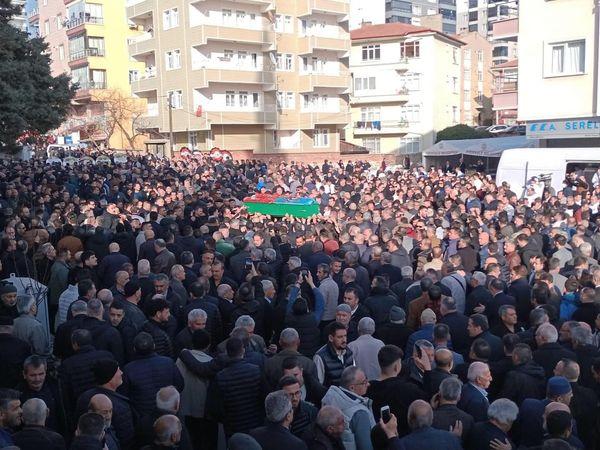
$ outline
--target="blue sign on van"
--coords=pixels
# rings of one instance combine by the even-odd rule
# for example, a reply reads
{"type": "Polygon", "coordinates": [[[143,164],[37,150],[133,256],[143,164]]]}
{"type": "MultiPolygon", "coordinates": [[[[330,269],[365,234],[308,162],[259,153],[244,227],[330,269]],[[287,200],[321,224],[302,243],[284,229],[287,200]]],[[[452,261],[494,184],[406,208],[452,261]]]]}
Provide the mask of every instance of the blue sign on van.
{"type": "Polygon", "coordinates": [[[594,118],[592,119],[578,119],[554,121],[545,121],[527,122],[526,129],[526,134],[528,138],[535,139],[576,138],[595,137],[600,137],[600,118],[594,118]]]}

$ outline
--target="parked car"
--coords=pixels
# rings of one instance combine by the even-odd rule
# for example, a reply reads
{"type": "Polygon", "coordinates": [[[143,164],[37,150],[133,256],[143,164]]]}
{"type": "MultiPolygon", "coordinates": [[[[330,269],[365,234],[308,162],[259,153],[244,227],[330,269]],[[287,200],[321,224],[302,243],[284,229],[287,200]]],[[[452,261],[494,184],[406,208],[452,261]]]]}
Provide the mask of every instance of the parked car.
{"type": "Polygon", "coordinates": [[[492,134],[498,134],[505,133],[509,127],[508,125],[493,125],[489,127],[486,130],[492,134]]]}
{"type": "Polygon", "coordinates": [[[526,126],[524,125],[513,125],[509,127],[505,131],[506,134],[519,135],[525,135],[526,133],[526,126]]]}

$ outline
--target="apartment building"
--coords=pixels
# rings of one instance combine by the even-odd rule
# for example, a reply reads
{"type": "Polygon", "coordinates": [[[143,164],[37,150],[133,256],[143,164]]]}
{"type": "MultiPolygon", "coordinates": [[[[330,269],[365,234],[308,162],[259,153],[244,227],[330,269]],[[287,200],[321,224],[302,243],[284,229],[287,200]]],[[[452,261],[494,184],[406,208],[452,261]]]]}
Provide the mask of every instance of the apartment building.
{"type": "Polygon", "coordinates": [[[539,145],[547,147],[600,147],[599,82],[598,78],[600,14],[594,0],[528,0],[520,3],[519,28],[519,54],[518,65],[519,77],[518,94],[519,98],[518,113],[519,120],[526,121],[528,137],[541,140],[539,145]]]}
{"type": "Polygon", "coordinates": [[[492,62],[492,44],[477,32],[461,33],[458,37],[465,44],[462,48],[462,67],[463,71],[461,79],[461,123],[471,125],[492,125],[492,88],[493,78],[490,70],[492,62]]]}
{"type": "Polygon", "coordinates": [[[401,23],[391,23],[382,25],[365,26],[351,32],[352,44],[350,63],[353,81],[353,91],[351,97],[352,122],[346,132],[347,141],[365,147],[371,152],[397,155],[418,154],[434,144],[437,131],[460,122],[461,88],[461,53],[462,41],[434,30],[401,23]]]}
{"type": "Polygon", "coordinates": [[[50,64],[52,75],[58,75],[64,73],[70,73],[69,62],[69,44],[67,34],[67,20],[66,7],[64,1],[48,0],[41,0],[29,4],[27,14],[29,29],[29,34],[33,37],[42,37],[48,45],[48,51],[50,58],[50,64]]]}
{"type": "Polygon", "coordinates": [[[26,0],[12,0],[9,2],[13,5],[18,6],[22,9],[18,14],[13,15],[10,21],[10,24],[19,30],[27,32],[28,28],[27,15],[25,8],[26,4],[26,0]]]}
{"type": "Polygon", "coordinates": [[[442,32],[449,34],[455,34],[457,30],[456,25],[457,15],[456,0],[385,0],[385,21],[388,23],[401,23],[419,25],[419,17],[441,14],[442,18],[442,32]]]}
{"type": "Polygon", "coordinates": [[[478,31],[483,37],[490,37],[493,31],[492,27],[495,21],[518,17],[518,0],[458,0],[456,5],[457,13],[457,32],[460,33],[478,31]]]}
{"type": "Polygon", "coordinates": [[[339,152],[340,131],[349,121],[348,91],[349,87],[348,57],[350,46],[348,30],[349,2],[334,0],[247,0],[235,1],[133,0],[127,8],[127,18],[145,33],[130,42],[129,51],[132,58],[146,67],[132,85],[133,94],[148,101],[147,126],[159,138],[169,136],[175,150],[185,147],[203,150],[218,147],[230,150],[251,150],[256,153],[339,152]]]}

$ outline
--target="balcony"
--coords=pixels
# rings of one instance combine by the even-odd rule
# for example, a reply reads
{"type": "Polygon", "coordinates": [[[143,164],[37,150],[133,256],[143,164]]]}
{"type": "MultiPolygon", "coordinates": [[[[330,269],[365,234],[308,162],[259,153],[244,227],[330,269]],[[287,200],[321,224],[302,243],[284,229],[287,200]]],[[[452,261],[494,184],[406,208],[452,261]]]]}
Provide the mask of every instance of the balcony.
{"type": "Polygon", "coordinates": [[[493,110],[497,110],[518,109],[518,93],[515,91],[512,92],[508,92],[494,93],[492,98],[493,106],[493,110]]]}
{"type": "Polygon", "coordinates": [[[323,125],[347,125],[350,120],[350,113],[346,112],[338,112],[316,111],[314,112],[301,112],[299,115],[299,127],[302,129],[313,129],[318,126],[323,125]]]}
{"type": "Polygon", "coordinates": [[[349,52],[351,43],[350,39],[345,39],[341,37],[328,37],[316,36],[305,36],[300,38],[298,42],[298,50],[299,55],[311,54],[316,50],[325,50],[334,51],[345,55],[349,52]]]}
{"type": "Polygon", "coordinates": [[[67,35],[70,36],[79,33],[84,29],[86,24],[102,26],[104,23],[103,17],[95,17],[87,15],[85,17],[75,18],[65,21],[65,27],[67,30],[67,35]]]}
{"type": "Polygon", "coordinates": [[[350,12],[350,6],[348,2],[333,0],[296,0],[297,8],[297,13],[298,17],[305,17],[314,14],[324,14],[337,16],[341,22],[342,21],[347,20],[350,12]]]}
{"type": "Polygon", "coordinates": [[[155,4],[158,3],[154,0],[131,0],[127,2],[126,9],[127,18],[132,19],[139,16],[144,15],[152,14],[154,10],[155,4]]]}
{"type": "Polygon", "coordinates": [[[151,70],[147,73],[139,77],[131,82],[131,89],[133,93],[145,92],[150,91],[154,91],[158,89],[158,83],[156,75],[156,68],[153,69],[155,70],[151,70]]]}
{"type": "Polygon", "coordinates": [[[333,88],[342,91],[348,91],[350,87],[350,82],[349,73],[344,71],[338,75],[322,74],[312,74],[300,75],[299,80],[299,92],[312,92],[316,88],[322,87],[323,88],[333,88]]]}
{"type": "Polygon", "coordinates": [[[157,45],[154,36],[154,32],[146,32],[139,35],[128,39],[129,55],[133,56],[145,54],[155,51],[157,45]]]}
{"type": "Polygon", "coordinates": [[[498,94],[512,92],[516,92],[518,89],[518,82],[516,81],[505,81],[503,82],[496,82],[496,84],[493,90],[493,94],[498,94]]]}
{"type": "Polygon", "coordinates": [[[89,48],[69,54],[69,63],[77,62],[78,61],[83,60],[89,57],[104,57],[105,53],[104,49],[96,48],[89,48]]]}
{"type": "Polygon", "coordinates": [[[259,111],[207,111],[199,118],[204,129],[210,129],[211,125],[234,125],[238,124],[251,125],[275,125],[277,121],[277,114],[273,107],[266,107],[267,110],[259,111]]]}
{"type": "Polygon", "coordinates": [[[107,85],[105,81],[98,82],[90,81],[86,81],[79,83],[79,86],[75,94],[75,99],[80,100],[90,98],[94,95],[94,91],[106,89],[107,85]]]}
{"type": "Polygon", "coordinates": [[[261,45],[266,48],[270,48],[274,46],[275,42],[275,35],[274,31],[249,29],[223,26],[217,25],[201,25],[190,28],[190,34],[191,44],[194,46],[206,44],[208,40],[228,42],[235,42],[261,45]]]}
{"type": "MultiPolygon", "coordinates": [[[[254,5],[261,7],[262,11],[266,12],[269,11],[273,11],[275,8],[274,1],[272,0],[236,0],[237,3],[249,4],[254,5]]],[[[191,3],[198,3],[206,0],[192,0],[191,3]]]]}
{"type": "Polygon", "coordinates": [[[410,124],[405,120],[402,119],[394,121],[358,121],[353,124],[353,130],[354,136],[376,135],[399,134],[408,133],[410,124]]]}
{"type": "Polygon", "coordinates": [[[492,34],[493,40],[512,41],[518,41],[518,33],[519,29],[518,24],[518,18],[513,18],[506,20],[500,20],[493,23],[492,27],[492,34]]]}
{"type": "Polygon", "coordinates": [[[396,91],[397,92],[379,94],[371,95],[357,95],[353,96],[350,100],[351,104],[367,104],[390,103],[403,103],[409,101],[409,92],[407,88],[403,88],[396,91]]]}
{"type": "Polygon", "coordinates": [[[39,21],[39,8],[35,8],[28,12],[27,17],[29,22],[32,23],[39,21]]]}
{"type": "Polygon", "coordinates": [[[252,84],[273,85],[274,89],[275,79],[275,72],[255,71],[239,69],[222,69],[200,68],[192,72],[192,80],[196,86],[198,84],[203,87],[208,87],[208,83],[224,83],[245,84],[252,84]]]}

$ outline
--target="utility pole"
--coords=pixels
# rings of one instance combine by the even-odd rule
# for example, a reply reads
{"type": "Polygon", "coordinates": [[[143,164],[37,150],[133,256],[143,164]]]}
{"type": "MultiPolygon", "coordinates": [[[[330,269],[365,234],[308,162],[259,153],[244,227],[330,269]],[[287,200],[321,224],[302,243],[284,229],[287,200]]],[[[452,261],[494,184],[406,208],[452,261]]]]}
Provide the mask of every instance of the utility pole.
{"type": "Polygon", "coordinates": [[[168,103],[169,117],[169,150],[168,159],[171,159],[173,155],[174,151],[174,146],[173,127],[173,123],[172,110],[173,112],[172,98],[173,92],[169,92],[167,99],[168,103]]]}

